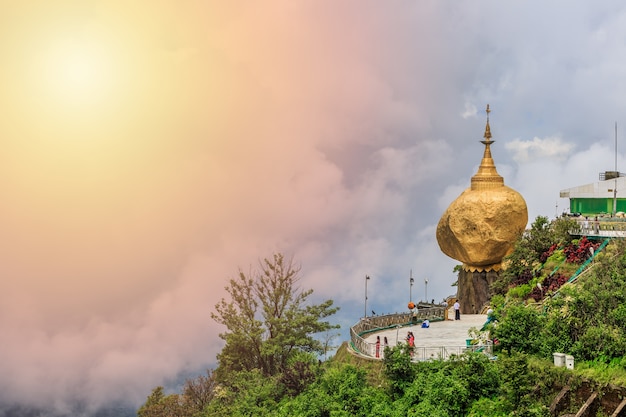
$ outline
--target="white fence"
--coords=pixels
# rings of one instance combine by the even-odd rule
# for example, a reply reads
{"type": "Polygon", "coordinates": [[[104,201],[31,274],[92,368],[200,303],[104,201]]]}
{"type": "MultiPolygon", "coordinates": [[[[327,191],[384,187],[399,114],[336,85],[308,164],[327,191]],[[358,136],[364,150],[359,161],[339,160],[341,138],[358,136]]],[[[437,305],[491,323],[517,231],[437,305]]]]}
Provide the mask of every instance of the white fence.
{"type": "MultiPolygon", "coordinates": [[[[372,358],[376,358],[376,343],[367,342],[363,336],[368,334],[390,329],[399,329],[404,326],[408,326],[427,319],[433,321],[444,320],[447,308],[443,306],[419,309],[415,320],[412,313],[393,314],[380,316],[374,316],[362,319],[350,328],[352,349],[361,354],[372,358]]],[[[436,359],[447,359],[454,355],[460,355],[468,351],[482,352],[489,355],[493,355],[493,346],[490,341],[485,344],[474,344],[463,346],[417,346],[412,349],[412,360],[417,361],[436,359]]],[[[384,351],[383,345],[379,346],[381,359],[384,351]]]]}
{"type": "Polygon", "coordinates": [[[431,321],[444,320],[447,307],[443,306],[434,307],[418,309],[415,315],[411,312],[377,316],[373,316],[362,319],[357,323],[351,327],[350,331],[352,348],[356,351],[367,356],[374,356],[372,349],[375,349],[375,344],[366,342],[362,335],[386,329],[410,325],[427,319],[431,321]]]}

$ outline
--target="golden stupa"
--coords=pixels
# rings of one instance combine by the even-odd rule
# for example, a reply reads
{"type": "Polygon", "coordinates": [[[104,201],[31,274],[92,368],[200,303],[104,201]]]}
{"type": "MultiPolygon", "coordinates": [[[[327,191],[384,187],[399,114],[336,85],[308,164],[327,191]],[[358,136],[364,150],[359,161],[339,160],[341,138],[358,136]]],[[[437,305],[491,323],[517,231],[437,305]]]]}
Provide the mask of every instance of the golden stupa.
{"type": "Polygon", "coordinates": [[[477,173],[471,178],[471,186],[462,193],[447,209],[438,223],[436,237],[441,250],[450,257],[462,262],[464,271],[469,272],[500,271],[502,259],[512,251],[515,241],[524,232],[528,219],[527,205],[520,193],[504,185],[504,181],[497,171],[491,153],[490,147],[493,143],[489,122],[489,105],[487,105],[487,119],[483,143],[485,147],[483,157],[477,173]]]}

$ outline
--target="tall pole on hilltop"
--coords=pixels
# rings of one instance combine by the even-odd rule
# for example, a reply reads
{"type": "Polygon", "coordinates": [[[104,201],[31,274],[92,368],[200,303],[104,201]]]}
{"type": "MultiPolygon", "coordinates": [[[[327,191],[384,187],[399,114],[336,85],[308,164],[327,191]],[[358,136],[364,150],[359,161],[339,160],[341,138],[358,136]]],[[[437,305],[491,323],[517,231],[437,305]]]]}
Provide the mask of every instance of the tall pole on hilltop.
{"type": "Polygon", "coordinates": [[[617,178],[619,175],[619,173],[617,169],[617,122],[615,122],[615,173],[614,186],[613,195],[614,193],[613,202],[613,217],[617,216],[616,215],[617,209],[617,178]]]}
{"type": "Polygon", "coordinates": [[[365,277],[365,301],[364,316],[366,319],[367,315],[367,302],[368,298],[367,291],[367,285],[370,278],[367,274],[365,277]]]}
{"type": "Polygon", "coordinates": [[[425,278],[425,299],[426,303],[428,303],[427,288],[428,282],[428,278],[425,278]]]}
{"type": "Polygon", "coordinates": [[[409,302],[413,301],[412,300],[412,287],[414,283],[414,280],[412,276],[412,268],[410,271],[410,289],[409,302]]]}

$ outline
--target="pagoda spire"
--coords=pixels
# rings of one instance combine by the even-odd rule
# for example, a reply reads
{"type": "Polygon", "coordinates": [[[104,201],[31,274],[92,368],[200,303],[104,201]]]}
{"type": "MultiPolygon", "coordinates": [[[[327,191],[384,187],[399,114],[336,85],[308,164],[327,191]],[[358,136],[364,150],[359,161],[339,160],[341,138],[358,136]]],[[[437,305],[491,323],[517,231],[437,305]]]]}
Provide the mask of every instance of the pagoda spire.
{"type": "Polygon", "coordinates": [[[500,176],[497,171],[491,153],[490,146],[496,141],[493,141],[489,123],[489,115],[491,111],[488,103],[486,109],[487,118],[484,136],[484,140],[480,141],[481,143],[485,145],[484,154],[477,172],[471,179],[471,189],[476,190],[486,189],[498,187],[504,185],[503,177],[500,176]]]}

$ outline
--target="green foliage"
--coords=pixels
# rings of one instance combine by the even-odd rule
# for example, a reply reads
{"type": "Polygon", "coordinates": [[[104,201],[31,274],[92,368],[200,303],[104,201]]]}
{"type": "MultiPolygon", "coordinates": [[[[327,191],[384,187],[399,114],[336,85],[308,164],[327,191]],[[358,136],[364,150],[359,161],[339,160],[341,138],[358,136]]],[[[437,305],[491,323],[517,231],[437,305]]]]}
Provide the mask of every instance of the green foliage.
{"type": "Polygon", "coordinates": [[[519,299],[524,300],[529,296],[534,286],[530,284],[522,284],[524,285],[520,285],[513,287],[508,291],[507,296],[519,299]]]}
{"type": "MultiPolygon", "coordinates": [[[[530,229],[524,232],[515,243],[512,253],[502,261],[506,267],[502,272],[500,277],[492,286],[493,294],[506,294],[510,285],[517,281],[522,276],[533,276],[536,270],[540,269],[546,258],[546,254],[551,248],[555,249],[571,242],[571,237],[568,231],[576,225],[575,221],[565,218],[560,218],[550,222],[546,216],[537,216],[530,229]]],[[[560,263],[560,253],[550,260],[549,273],[560,263]]]]}
{"type": "Polygon", "coordinates": [[[281,394],[281,389],[276,377],[269,377],[265,376],[258,370],[252,370],[250,371],[240,371],[231,375],[227,385],[221,386],[216,391],[215,398],[204,409],[200,416],[205,417],[215,417],[274,416],[274,412],[281,394]]]}
{"type": "Polygon", "coordinates": [[[541,254],[549,249],[552,244],[555,243],[556,237],[552,232],[551,224],[546,216],[537,216],[531,227],[527,237],[527,243],[530,248],[536,255],[538,259],[541,254]]]}
{"type": "Polygon", "coordinates": [[[577,220],[567,217],[560,217],[552,222],[551,227],[552,235],[551,240],[559,245],[566,245],[572,241],[572,235],[570,235],[570,230],[575,230],[578,226],[577,220]]]}
{"type": "Polygon", "coordinates": [[[576,373],[580,375],[581,378],[592,380],[599,384],[606,385],[611,384],[617,386],[626,386],[626,358],[622,357],[623,358],[614,358],[607,362],[606,362],[605,358],[598,358],[598,360],[576,363],[576,373]]]}
{"type": "Polygon", "coordinates": [[[212,314],[212,318],[228,330],[219,336],[226,341],[226,345],[218,356],[219,365],[216,371],[219,380],[224,380],[232,372],[259,370],[266,376],[278,375],[286,370],[290,359],[300,351],[324,354],[324,345],[312,335],[339,327],[322,320],[332,315],[339,309],[333,307],[333,301],[329,300],[317,305],[307,305],[307,300],[313,290],[299,291],[297,286],[299,270],[291,261],[285,261],[282,254],[275,254],[272,259],[264,259],[260,264],[259,270],[245,274],[241,270],[237,279],[231,279],[226,289],[230,296],[230,301],[223,299],[215,307],[217,312],[212,314]]]}
{"type": "Polygon", "coordinates": [[[458,357],[454,357],[447,361],[437,360],[414,363],[407,362],[408,354],[401,348],[387,350],[385,356],[386,374],[389,379],[390,394],[393,401],[393,410],[400,416],[433,416],[437,415],[446,416],[465,416],[472,402],[482,397],[495,395],[499,390],[500,380],[495,364],[482,354],[469,352],[458,357]]]}
{"type": "Polygon", "coordinates": [[[389,399],[382,390],[377,390],[367,385],[364,370],[350,365],[332,366],[315,382],[310,385],[304,392],[294,399],[285,399],[280,405],[274,415],[287,417],[296,416],[306,417],[329,416],[346,417],[357,416],[390,415],[390,409],[385,405],[389,403],[389,399]]]}
{"type": "Polygon", "coordinates": [[[492,284],[492,291],[496,294],[506,294],[510,284],[517,280],[519,276],[526,274],[532,275],[532,271],[536,268],[539,263],[539,257],[528,244],[528,235],[524,233],[516,242],[513,250],[511,254],[504,258],[503,263],[506,267],[501,273],[499,279],[492,284]]]}
{"type": "Polygon", "coordinates": [[[544,405],[538,403],[534,393],[534,389],[538,376],[529,367],[528,357],[525,354],[515,353],[512,355],[503,357],[496,362],[499,369],[499,373],[503,381],[500,394],[503,399],[504,409],[515,415],[532,416],[550,416],[548,408],[544,405]]]}
{"type": "Polygon", "coordinates": [[[557,351],[572,354],[579,360],[600,360],[607,363],[614,358],[626,355],[626,334],[624,330],[626,322],[626,294],[623,290],[626,281],[625,264],[623,255],[624,245],[622,241],[615,241],[608,245],[606,256],[596,258],[592,269],[577,280],[576,284],[562,287],[558,295],[545,303],[546,319],[546,328],[543,335],[543,342],[545,346],[542,351],[545,356],[557,351]]]}
{"type": "Polygon", "coordinates": [[[177,394],[165,395],[163,386],[157,386],[148,397],[145,404],[140,407],[137,413],[137,417],[184,417],[189,415],[181,397],[177,394]]]}
{"type": "Polygon", "coordinates": [[[493,290],[506,296],[505,307],[497,311],[498,322],[493,329],[492,335],[498,339],[502,349],[540,355],[550,359],[553,352],[562,352],[574,355],[579,360],[589,360],[607,363],[626,354],[626,292],[622,291],[626,284],[626,245],[622,239],[611,242],[602,253],[595,257],[591,267],[572,284],[562,286],[568,279],[590,255],[590,249],[599,247],[600,242],[588,240],[584,237],[579,240],[572,240],[567,231],[576,226],[571,219],[562,218],[549,223],[547,218],[539,216],[528,231],[517,242],[513,252],[506,260],[507,269],[493,286],[493,290]],[[540,312],[522,304],[531,297],[544,303],[540,312]]]}
{"type": "Polygon", "coordinates": [[[139,409],[137,413],[137,417],[181,417],[196,416],[209,405],[214,398],[217,391],[217,386],[214,373],[208,370],[206,376],[201,375],[194,379],[189,379],[185,382],[182,394],[175,394],[165,395],[163,386],[159,386],[153,389],[152,393],[148,397],[146,401],[139,409]]]}
{"type": "Polygon", "coordinates": [[[384,365],[384,372],[389,381],[390,385],[391,395],[395,397],[402,395],[406,389],[406,388],[414,379],[417,371],[414,364],[411,362],[411,358],[408,349],[406,349],[404,345],[399,344],[391,348],[386,348],[384,352],[384,357],[383,361],[384,365]]]}
{"type": "Polygon", "coordinates": [[[468,412],[467,417],[483,417],[487,416],[494,417],[509,417],[510,413],[506,411],[505,401],[502,397],[487,397],[481,398],[474,402],[468,412]]]}
{"type": "Polygon", "coordinates": [[[315,380],[319,366],[313,355],[305,352],[301,352],[296,354],[290,359],[286,368],[279,377],[279,381],[284,388],[286,394],[290,396],[296,396],[300,393],[311,383],[315,380]]]}
{"type": "Polygon", "coordinates": [[[494,330],[494,337],[498,339],[500,348],[509,352],[516,351],[530,353],[536,353],[540,351],[541,347],[541,336],[545,318],[534,309],[519,304],[508,306],[501,316],[498,325],[494,330]]]}
{"type": "Polygon", "coordinates": [[[404,415],[423,416],[430,415],[458,415],[468,400],[469,394],[466,387],[446,370],[442,361],[434,361],[420,367],[420,371],[416,373],[414,380],[407,386],[403,395],[396,400],[394,404],[396,409],[404,415]],[[452,414],[448,412],[452,410],[456,411],[452,414]]]}
{"type": "Polygon", "coordinates": [[[563,249],[556,249],[548,258],[544,264],[544,270],[550,273],[558,267],[562,266],[562,265],[566,258],[563,249]]]}
{"type": "Polygon", "coordinates": [[[194,415],[198,413],[208,406],[215,396],[218,385],[216,379],[216,375],[211,370],[207,370],[206,376],[201,375],[194,379],[187,379],[184,386],[182,396],[187,414],[185,415],[194,415]]]}
{"type": "Polygon", "coordinates": [[[496,366],[486,355],[478,353],[468,353],[459,357],[453,358],[450,363],[452,367],[452,375],[457,381],[461,381],[468,387],[468,399],[471,401],[477,400],[483,397],[489,397],[497,393],[501,382],[501,379],[496,366]]]}

